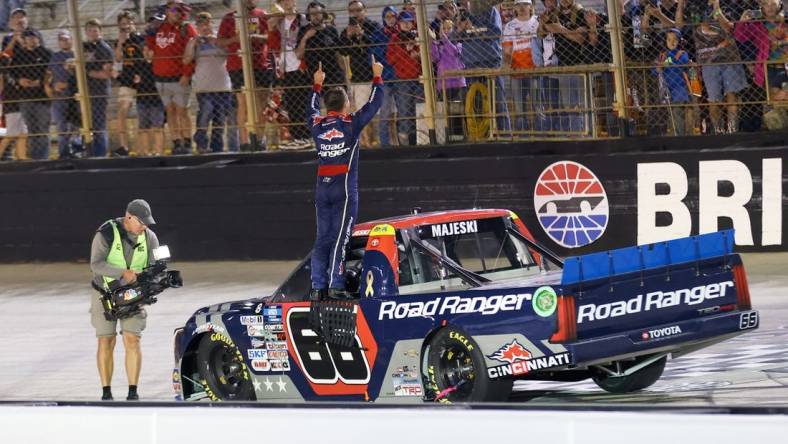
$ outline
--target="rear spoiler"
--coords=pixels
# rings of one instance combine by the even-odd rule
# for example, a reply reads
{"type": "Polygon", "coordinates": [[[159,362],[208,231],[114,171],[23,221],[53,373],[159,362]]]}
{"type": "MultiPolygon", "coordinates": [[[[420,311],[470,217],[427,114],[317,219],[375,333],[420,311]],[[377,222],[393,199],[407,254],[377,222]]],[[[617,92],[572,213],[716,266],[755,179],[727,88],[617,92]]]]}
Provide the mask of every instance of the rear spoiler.
{"type": "Polygon", "coordinates": [[[561,284],[564,286],[636,272],[641,272],[675,265],[701,261],[718,257],[726,257],[733,253],[734,241],[734,229],[721,231],[667,241],[630,247],[573,257],[565,258],[561,284]]]}

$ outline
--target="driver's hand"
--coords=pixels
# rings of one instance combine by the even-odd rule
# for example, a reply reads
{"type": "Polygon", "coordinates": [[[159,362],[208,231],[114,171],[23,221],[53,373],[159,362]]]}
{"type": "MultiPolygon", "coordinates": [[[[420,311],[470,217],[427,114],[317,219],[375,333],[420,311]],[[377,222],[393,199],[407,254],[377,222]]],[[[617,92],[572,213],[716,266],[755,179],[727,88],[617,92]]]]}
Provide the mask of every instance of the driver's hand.
{"type": "Polygon", "coordinates": [[[135,282],[136,282],[137,278],[137,273],[136,273],[132,270],[127,270],[123,272],[122,279],[128,284],[135,282]]]}

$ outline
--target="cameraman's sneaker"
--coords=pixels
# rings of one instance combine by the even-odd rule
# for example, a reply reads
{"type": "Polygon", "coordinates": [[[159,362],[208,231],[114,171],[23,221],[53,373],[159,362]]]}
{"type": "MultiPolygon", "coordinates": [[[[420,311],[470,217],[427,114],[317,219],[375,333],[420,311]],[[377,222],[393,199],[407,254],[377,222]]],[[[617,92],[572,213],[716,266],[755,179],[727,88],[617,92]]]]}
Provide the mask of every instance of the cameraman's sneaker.
{"type": "Polygon", "coordinates": [[[112,157],[128,157],[130,153],[129,153],[128,149],[125,146],[121,146],[116,149],[112,151],[112,157]]]}

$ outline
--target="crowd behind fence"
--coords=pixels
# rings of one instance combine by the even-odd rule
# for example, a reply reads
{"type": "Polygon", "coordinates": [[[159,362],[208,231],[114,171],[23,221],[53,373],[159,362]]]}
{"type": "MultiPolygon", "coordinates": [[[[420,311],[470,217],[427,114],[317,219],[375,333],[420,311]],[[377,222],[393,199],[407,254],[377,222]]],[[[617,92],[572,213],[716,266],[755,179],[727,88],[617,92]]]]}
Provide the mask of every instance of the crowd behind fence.
{"type": "Polygon", "coordinates": [[[242,0],[148,4],[132,1],[115,2],[109,19],[81,16],[76,0],[64,1],[65,26],[41,27],[31,20],[30,8],[37,0],[1,0],[0,28],[5,27],[0,64],[4,134],[0,143],[3,160],[267,151],[314,148],[305,120],[312,75],[321,64],[326,74],[326,87],[345,87],[354,110],[370,98],[373,60],[383,63],[384,101],[378,116],[361,136],[361,147],[385,147],[485,141],[584,139],[648,135],[699,135],[782,129],[788,126],[788,25],[784,20],[781,0],[589,0],[585,6],[582,0],[468,0],[427,3],[345,0],[322,2],[242,0]]]}

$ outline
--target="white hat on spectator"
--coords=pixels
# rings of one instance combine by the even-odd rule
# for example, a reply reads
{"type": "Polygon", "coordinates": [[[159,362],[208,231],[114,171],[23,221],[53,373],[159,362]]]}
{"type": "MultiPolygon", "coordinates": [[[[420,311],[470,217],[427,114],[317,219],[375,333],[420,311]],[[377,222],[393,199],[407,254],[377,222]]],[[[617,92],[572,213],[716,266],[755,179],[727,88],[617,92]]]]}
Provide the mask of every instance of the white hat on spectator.
{"type": "Polygon", "coordinates": [[[57,36],[59,38],[71,38],[71,34],[69,30],[63,29],[62,29],[58,31],[57,36]]]}
{"type": "Polygon", "coordinates": [[[532,0],[515,0],[514,3],[515,4],[532,4],[532,0]]]}

